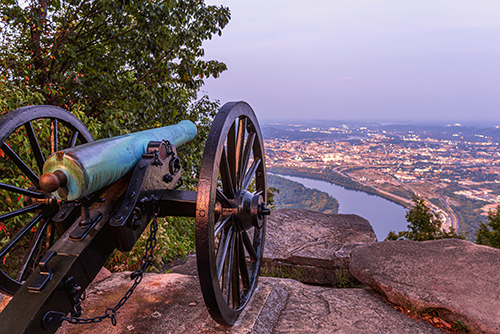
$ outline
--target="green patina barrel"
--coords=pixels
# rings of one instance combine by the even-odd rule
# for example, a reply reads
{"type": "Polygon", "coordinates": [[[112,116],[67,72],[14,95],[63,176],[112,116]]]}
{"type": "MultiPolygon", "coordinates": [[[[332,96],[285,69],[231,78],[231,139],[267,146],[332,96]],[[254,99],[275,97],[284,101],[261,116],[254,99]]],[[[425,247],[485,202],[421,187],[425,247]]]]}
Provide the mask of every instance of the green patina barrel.
{"type": "Polygon", "coordinates": [[[175,125],[138,132],[121,136],[109,138],[93,142],[56,152],[47,159],[43,168],[43,173],[53,173],[57,171],[63,172],[67,179],[66,186],[59,189],[52,194],[65,201],[71,201],[79,199],[113,183],[121,178],[135,166],[147,149],[149,142],[165,140],[178,147],[193,140],[197,132],[196,127],[192,122],[185,120],[175,125]]]}

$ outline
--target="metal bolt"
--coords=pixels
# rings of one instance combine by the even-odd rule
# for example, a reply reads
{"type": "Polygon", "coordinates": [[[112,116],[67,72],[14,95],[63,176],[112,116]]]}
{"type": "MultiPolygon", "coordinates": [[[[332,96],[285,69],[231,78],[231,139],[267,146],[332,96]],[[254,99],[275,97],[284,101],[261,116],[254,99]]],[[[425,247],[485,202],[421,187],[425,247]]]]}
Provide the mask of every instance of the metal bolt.
{"type": "Polygon", "coordinates": [[[264,202],[262,202],[259,206],[258,214],[259,218],[260,219],[265,218],[263,217],[271,214],[271,210],[270,209],[266,207],[264,202]]]}
{"type": "Polygon", "coordinates": [[[169,174],[167,174],[163,176],[163,180],[165,183],[169,183],[173,180],[173,176],[169,174]]]}

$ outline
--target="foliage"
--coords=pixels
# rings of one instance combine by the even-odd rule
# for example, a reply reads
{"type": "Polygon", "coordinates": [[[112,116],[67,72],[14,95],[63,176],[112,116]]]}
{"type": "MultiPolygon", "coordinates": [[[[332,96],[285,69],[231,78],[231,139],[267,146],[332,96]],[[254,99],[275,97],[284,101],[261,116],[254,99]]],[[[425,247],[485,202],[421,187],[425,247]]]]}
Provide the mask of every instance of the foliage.
{"type": "MultiPolygon", "coordinates": [[[[177,217],[168,217],[164,219],[158,219],[157,244],[154,250],[154,264],[147,270],[151,272],[161,270],[164,263],[173,262],[179,258],[183,259],[188,255],[194,252],[195,246],[195,226],[193,218],[177,217]]],[[[150,234],[149,229],[146,229],[130,252],[125,253],[116,250],[110,258],[105,266],[112,271],[125,271],[123,270],[133,271],[139,269],[141,260],[145,253],[146,242],[150,234]]]]}
{"type": "Polygon", "coordinates": [[[476,233],[476,243],[496,248],[500,248],[500,204],[496,210],[491,210],[488,214],[488,223],[481,223],[479,228],[476,233]]]}
{"type": "Polygon", "coordinates": [[[276,188],[277,187],[268,186],[267,193],[267,205],[271,210],[275,210],[276,208],[275,200],[275,196],[279,194],[280,193],[280,189],[276,188]]]}
{"type": "Polygon", "coordinates": [[[21,82],[19,85],[14,85],[14,83],[7,81],[5,77],[4,78],[0,77],[0,116],[2,116],[9,111],[13,110],[21,106],[41,104],[44,102],[44,98],[42,94],[38,92],[31,91],[27,85],[21,82]]]}
{"type": "MultiPolygon", "coordinates": [[[[178,150],[183,163],[185,187],[194,191],[205,139],[212,119],[219,106],[219,101],[212,102],[207,96],[197,96],[206,78],[219,76],[226,68],[225,64],[214,60],[205,60],[202,43],[216,34],[220,35],[230,17],[229,9],[222,6],[208,6],[198,0],[152,1],[122,0],[26,0],[0,0],[0,116],[22,106],[44,104],[60,106],[76,115],[89,129],[96,139],[177,123],[185,118],[197,124],[198,132],[196,139],[178,150]]],[[[174,256],[166,250],[167,246],[182,256],[194,249],[194,222],[183,219],[180,231],[169,224],[162,233],[166,241],[160,241],[161,253],[169,259],[174,256]]],[[[10,173],[2,172],[2,182],[26,188],[30,182],[13,169],[10,173]]],[[[9,144],[19,154],[27,142],[24,133],[12,133],[9,144]]],[[[6,200],[0,202],[0,213],[16,201],[23,207],[22,198],[1,197],[6,200]]],[[[0,225],[0,236],[5,241],[19,225],[13,226],[0,225]]],[[[10,164],[1,158],[0,169],[6,172],[10,164]]],[[[144,236],[135,248],[140,249],[145,242],[144,236]]],[[[36,132],[39,125],[33,125],[36,132]]],[[[0,149],[0,157],[5,156],[0,149]]],[[[21,217],[23,222],[29,218],[21,217]]]]}
{"type": "Polygon", "coordinates": [[[390,231],[386,239],[384,240],[407,240],[422,241],[449,238],[454,238],[465,239],[465,235],[457,235],[453,227],[450,228],[450,231],[446,231],[441,228],[442,223],[439,218],[434,215],[425,201],[414,194],[412,200],[414,204],[413,208],[408,211],[405,216],[406,220],[410,223],[407,226],[408,230],[399,232],[390,231]]]}
{"type": "Polygon", "coordinates": [[[271,187],[279,189],[279,192],[274,196],[275,206],[277,208],[293,208],[306,209],[321,212],[329,211],[331,213],[337,213],[339,205],[337,200],[327,193],[314,189],[304,187],[302,184],[274,175],[268,175],[268,182],[271,187]]]}
{"type": "Polygon", "coordinates": [[[184,168],[191,175],[196,175],[198,156],[191,157],[199,148],[218,103],[209,101],[207,97],[197,98],[198,91],[206,78],[219,76],[226,68],[225,64],[214,60],[203,60],[204,53],[202,42],[221,32],[230,19],[229,8],[208,5],[196,0],[158,1],[124,1],[96,0],[28,1],[18,3],[14,0],[2,0],[0,4],[0,16],[3,21],[0,32],[0,78],[15,87],[25,86],[28,90],[43,97],[41,103],[56,105],[72,111],[77,105],[84,110],[86,116],[94,118],[102,125],[97,137],[106,137],[176,123],[185,118],[196,122],[201,132],[196,141],[182,151],[190,158],[184,168]]]}
{"type": "Polygon", "coordinates": [[[359,282],[358,284],[352,281],[349,276],[349,272],[348,269],[341,268],[336,271],[335,283],[332,287],[342,289],[352,288],[356,288],[360,287],[360,286],[359,282]]]}
{"type": "Polygon", "coordinates": [[[457,333],[469,333],[470,331],[470,327],[464,323],[460,318],[457,322],[456,320],[452,326],[454,330],[456,330],[457,333]]]}

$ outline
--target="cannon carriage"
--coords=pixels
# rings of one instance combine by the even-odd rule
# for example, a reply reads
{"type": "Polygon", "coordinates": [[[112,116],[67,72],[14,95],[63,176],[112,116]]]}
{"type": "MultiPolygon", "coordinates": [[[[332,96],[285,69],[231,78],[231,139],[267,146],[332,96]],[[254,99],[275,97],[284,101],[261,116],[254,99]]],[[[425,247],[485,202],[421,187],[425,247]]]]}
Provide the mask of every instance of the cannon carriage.
{"type": "Polygon", "coordinates": [[[0,119],[0,157],[3,169],[0,184],[0,201],[10,204],[10,209],[0,214],[0,228],[5,227],[0,252],[0,292],[14,296],[0,316],[0,333],[54,333],[63,320],[75,323],[98,322],[108,318],[116,322],[116,313],[133,291],[152,257],[157,217],[174,216],[194,217],[196,224],[196,253],[201,290],[209,313],[219,323],[232,325],[248,302],[257,284],[264,246],[266,217],[270,212],[266,205],[267,190],[264,147],[258,122],[250,106],[243,102],[232,102],[224,105],[216,116],[209,132],[202,158],[197,191],[180,190],[182,158],[178,156],[176,148],[192,140],[196,133],[195,125],[185,120],[175,125],[102,140],[94,141],[89,131],[77,118],[61,108],[50,106],[24,107],[11,112],[0,119]],[[79,318],[81,295],[114,250],[129,251],[149,225],[151,232],[141,270],[133,274],[134,283],[128,294],[113,308],[108,308],[103,316],[89,319],[79,318]],[[8,184],[5,179],[17,181],[8,184]]]}

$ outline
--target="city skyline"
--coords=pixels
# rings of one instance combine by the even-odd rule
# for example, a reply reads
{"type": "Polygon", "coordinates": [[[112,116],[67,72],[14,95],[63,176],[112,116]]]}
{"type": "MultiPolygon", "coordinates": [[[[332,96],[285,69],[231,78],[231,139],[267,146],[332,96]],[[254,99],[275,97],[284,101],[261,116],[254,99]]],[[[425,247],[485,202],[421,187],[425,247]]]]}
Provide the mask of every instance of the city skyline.
{"type": "Polygon", "coordinates": [[[383,0],[337,1],[333,2],[314,0],[305,5],[299,1],[245,2],[226,0],[208,2],[229,7],[233,16],[221,35],[204,44],[207,59],[216,59],[227,64],[228,70],[217,79],[209,79],[202,89],[213,99],[219,99],[222,104],[231,100],[245,100],[253,107],[260,119],[327,119],[381,121],[385,120],[402,121],[479,122],[500,121],[500,43],[500,23],[497,19],[500,13],[500,3],[488,0],[472,1],[399,1],[383,0]]]}

